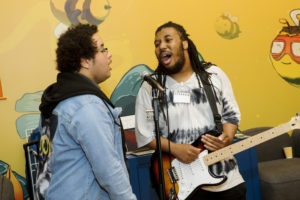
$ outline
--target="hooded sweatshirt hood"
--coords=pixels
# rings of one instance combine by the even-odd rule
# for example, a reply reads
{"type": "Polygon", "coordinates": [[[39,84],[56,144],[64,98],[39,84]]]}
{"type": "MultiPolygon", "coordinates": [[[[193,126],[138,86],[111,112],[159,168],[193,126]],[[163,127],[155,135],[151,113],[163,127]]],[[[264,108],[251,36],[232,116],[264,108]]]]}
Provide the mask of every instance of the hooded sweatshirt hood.
{"type": "Polygon", "coordinates": [[[51,85],[44,91],[39,108],[43,117],[44,118],[48,118],[51,116],[52,112],[59,102],[71,97],[86,94],[93,94],[97,96],[110,105],[114,108],[113,104],[111,102],[107,97],[101,90],[99,86],[87,77],[77,72],[62,72],[57,75],[57,82],[51,85]]]}

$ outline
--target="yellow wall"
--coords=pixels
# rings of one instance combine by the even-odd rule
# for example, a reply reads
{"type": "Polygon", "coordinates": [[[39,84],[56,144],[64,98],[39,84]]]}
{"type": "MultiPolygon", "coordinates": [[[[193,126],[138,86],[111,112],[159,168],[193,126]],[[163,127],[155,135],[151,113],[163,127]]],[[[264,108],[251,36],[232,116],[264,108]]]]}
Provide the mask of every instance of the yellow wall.
{"type": "MultiPolygon", "coordinates": [[[[171,20],[184,26],[206,61],[210,61],[220,66],[230,78],[242,113],[241,130],[257,126],[274,126],[289,121],[296,112],[300,112],[300,88],[292,86],[283,80],[274,69],[269,58],[271,43],[281,29],[280,18],[285,18],[290,21],[289,13],[300,3],[296,0],[292,0],[279,3],[270,0],[266,1],[258,0],[223,0],[207,1],[191,0],[187,1],[173,0],[110,0],[111,10],[104,22],[99,25],[100,33],[106,45],[113,54],[112,77],[101,85],[109,96],[120,79],[128,69],[139,64],[146,64],[152,68],[156,68],[157,62],[154,55],[154,47],[153,42],[155,29],[161,24],[171,20]],[[237,17],[237,22],[241,31],[238,37],[230,40],[220,37],[215,31],[215,21],[226,11],[237,17]]],[[[54,35],[55,27],[60,23],[50,10],[49,0],[2,1],[0,3],[0,76],[4,96],[7,100],[0,100],[0,159],[12,165],[13,169],[24,176],[25,159],[22,144],[27,141],[19,137],[16,128],[16,119],[25,113],[15,112],[15,103],[26,93],[31,93],[42,90],[55,80],[57,72],[55,68],[55,57],[56,39],[54,35]]],[[[104,12],[103,5],[108,2],[104,0],[92,1],[93,10],[100,18],[104,12]]],[[[57,7],[63,9],[63,0],[52,0],[57,7]]],[[[82,6],[82,0],[77,4],[82,6]]]]}

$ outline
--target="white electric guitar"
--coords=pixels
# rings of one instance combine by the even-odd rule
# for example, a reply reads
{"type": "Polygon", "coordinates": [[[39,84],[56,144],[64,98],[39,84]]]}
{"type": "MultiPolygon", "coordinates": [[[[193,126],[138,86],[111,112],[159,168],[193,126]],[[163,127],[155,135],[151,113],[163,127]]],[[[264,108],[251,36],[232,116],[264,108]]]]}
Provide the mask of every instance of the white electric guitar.
{"type": "MultiPolygon", "coordinates": [[[[199,156],[196,160],[189,164],[185,164],[181,162],[174,157],[171,156],[171,167],[170,164],[170,154],[162,154],[163,163],[163,167],[165,183],[165,191],[168,200],[170,196],[172,196],[171,200],[176,198],[180,200],[186,199],[195,191],[201,186],[218,185],[226,181],[227,177],[225,176],[216,176],[209,170],[208,166],[209,166],[243,151],[288,132],[295,129],[300,129],[300,121],[299,116],[292,118],[289,122],[263,132],[256,135],[240,141],[223,148],[213,152],[209,153],[202,145],[198,147],[202,150],[199,156]],[[175,193],[174,191],[173,186],[175,186],[175,193]]],[[[157,180],[159,180],[158,167],[158,159],[153,159],[152,167],[157,180]]]]}

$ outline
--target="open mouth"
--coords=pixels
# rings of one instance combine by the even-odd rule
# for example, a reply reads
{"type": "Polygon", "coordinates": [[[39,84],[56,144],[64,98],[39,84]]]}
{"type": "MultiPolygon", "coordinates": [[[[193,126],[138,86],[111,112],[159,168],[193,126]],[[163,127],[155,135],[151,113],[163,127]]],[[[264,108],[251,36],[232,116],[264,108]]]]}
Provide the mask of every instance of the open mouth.
{"type": "Polygon", "coordinates": [[[165,66],[166,65],[170,64],[172,55],[170,52],[162,52],[159,57],[160,57],[161,64],[162,62],[165,66]]]}

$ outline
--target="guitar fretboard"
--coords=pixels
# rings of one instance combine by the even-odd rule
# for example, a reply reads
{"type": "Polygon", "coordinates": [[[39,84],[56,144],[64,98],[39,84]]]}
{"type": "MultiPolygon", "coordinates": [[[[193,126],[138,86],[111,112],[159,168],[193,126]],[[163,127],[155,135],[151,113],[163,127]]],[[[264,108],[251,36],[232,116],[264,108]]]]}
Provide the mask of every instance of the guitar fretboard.
{"type": "Polygon", "coordinates": [[[274,138],[283,134],[295,128],[292,126],[294,125],[289,122],[287,123],[279,126],[263,132],[238,142],[230,145],[219,150],[213,152],[203,157],[204,163],[208,166],[218,162],[227,158],[233,155],[243,151],[257,145],[274,138]]]}

